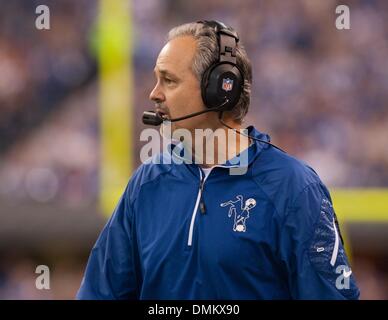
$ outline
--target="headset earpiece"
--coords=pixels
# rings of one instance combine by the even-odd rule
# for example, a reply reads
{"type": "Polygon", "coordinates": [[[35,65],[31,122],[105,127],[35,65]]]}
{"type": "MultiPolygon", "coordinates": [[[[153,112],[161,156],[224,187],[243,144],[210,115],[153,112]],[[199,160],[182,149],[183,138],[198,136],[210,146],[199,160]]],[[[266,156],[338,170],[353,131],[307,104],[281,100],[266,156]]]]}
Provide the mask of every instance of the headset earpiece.
{"type": "Polygon", "coordinates": [[[219,111],[229,111],[233,109],[238,102],[243,88],[243,78],[241,73],[236,64],[236,46],[239,39],[236,32],[226,27],[223,23],[215,21],[198,21],[215,29],[218,38],[219,54],[218,60],[207,69],[204,73],[201,80],[201,92],[203,101],[206,107],[211,108],[223,104],[219,111]],[[223,103],[227,100],[227,103],[223,103]]]}
{"type": "Polygon", "coordinates": [[[208,108],[211,108],[221,104],[228,99],[228,103],[225,104],[220,111],[228,111],[232,110],[239,100],[241,93],[241,85],[242,87],[240,72],[237,67],[232,65],[229,63],[219,63],[214,65],[204,73],[204,77],[202,79],[201,92],[204,103],[208,108]]]}

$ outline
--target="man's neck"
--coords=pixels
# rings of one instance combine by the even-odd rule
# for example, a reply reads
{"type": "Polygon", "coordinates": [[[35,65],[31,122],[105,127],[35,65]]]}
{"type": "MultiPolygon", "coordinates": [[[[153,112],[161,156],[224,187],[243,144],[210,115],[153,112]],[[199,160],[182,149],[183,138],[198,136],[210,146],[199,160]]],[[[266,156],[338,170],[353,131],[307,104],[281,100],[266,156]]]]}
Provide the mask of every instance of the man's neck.
{"type": "Polygon", "coordinates": [[[239,133],[241,129],[241,125],[235,125],[231,126],[234,130],[224,127],[220,127],[215,130],[211,130],[205,131],[206,134],[202,138],[195,136],[195,139],[199,144],[193,143],[193,149],[196,162],[206,169],[216,165],[220,165],[235,157],[248,148],[250,143],[249,137],[239,133]]]}

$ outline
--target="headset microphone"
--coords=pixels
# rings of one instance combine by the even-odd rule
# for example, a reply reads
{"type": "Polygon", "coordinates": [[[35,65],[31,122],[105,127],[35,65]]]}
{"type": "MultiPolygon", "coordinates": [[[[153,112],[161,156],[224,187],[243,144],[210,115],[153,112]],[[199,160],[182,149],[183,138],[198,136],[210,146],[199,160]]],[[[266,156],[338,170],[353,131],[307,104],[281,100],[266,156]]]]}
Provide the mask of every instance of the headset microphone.
{"type": "Polygon", "coordinates": [[[158,126],[164,122],[162,121],[167,121],[174,122],[179,121],[200,115],[201,114],[212,111],[219,111],[219,115],[219,120],[221,124],[229,129],[234,131],[239,134],[247,137],[254,140],[265,143],[265,144],[270,145],[278,149],[283,152],[286,152],[270,142],[247,135],[234,128],[233,128],[226,124],[223,120],[223,112],[219,110],[226,104],[229,102],[228,99],[225,98],[224,102],[219,106],[194,113],[184,116],[178,118],[168,119],[163,119],[157,112],[153,111],[149,111],[143,112],[143,116],[142,120],[144,124],[149,125],[158,126]]]}
{"type": "Polygon", "coordinates": [[[159,114],[154,111],[147,111],[143,112],[142,120],[143,124],[155,126],[159,126],[164,120],[163,119],[159,114]]]}
{"type": "Polygon", "coordinates": [[[213,111],[218,111],[225,105],[230,101],[226,98],[225,98],[223,103],[216,107],[210,108],[194,113],[184,116],[176,118],[169,119],[165,119],[156,112],[154,111],[149,111],[143,112],[142,122],[147,125],[159,126],[164,121],[174,122],[183,120],[200,115],[201,114],[213,111]]]}

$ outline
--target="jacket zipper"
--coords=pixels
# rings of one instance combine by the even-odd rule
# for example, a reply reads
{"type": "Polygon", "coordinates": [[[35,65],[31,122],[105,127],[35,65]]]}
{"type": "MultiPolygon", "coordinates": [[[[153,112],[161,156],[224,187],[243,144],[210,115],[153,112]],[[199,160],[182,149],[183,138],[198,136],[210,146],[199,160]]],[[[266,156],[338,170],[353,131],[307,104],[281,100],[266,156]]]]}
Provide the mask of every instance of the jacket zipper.
{"type": "Polygon", "coordinates": [[[203,191],[204,184],[207,178],[210,174],[206,177],[204,177],[204,176],[201,169],[199,167],[200,175],[200,184],[198,192],[197,197],[196,203],[193,211],[190,226],[188,240],[188,246],[192,246],[193,232],[196,215],[199,207],[202,214],[204,214],[206,210],[205,211],[205,206],[202,195],[203,191]]]}
{"type": "MultiPolygon", "coordinates": [[[[191,220],[190,225],[188,240],[187,244],[188,246],[192,246],[193,234],[194,225],[196,216],[198,209],[199,208],[202,214],[206,214],[206,207],[203,198],[203,190],[206,179],[210,176],[211,170],[209,173],[205,178],[202,171],[200,167],[199,169],[200,173],[200,183],[198,192],[195,206],[193,211],[191,220]]],[[[219,165],[215,165],[217,166],[212,167],[212,169],[216,167],[224,167],[226,166],[219,165]]],[[[235,167],[237,166],[228,166],[230,167],[225,167],[228,168],[235,167]]]]}
{"type": "Polygon", "coordinates": [[[200,205],[199,203],[200,210],[202,214],[205,214],[206,210],[206,209],[203,198],[203,192],[204,180],[206,180],[202,178],[200,184],[200,205]]]}

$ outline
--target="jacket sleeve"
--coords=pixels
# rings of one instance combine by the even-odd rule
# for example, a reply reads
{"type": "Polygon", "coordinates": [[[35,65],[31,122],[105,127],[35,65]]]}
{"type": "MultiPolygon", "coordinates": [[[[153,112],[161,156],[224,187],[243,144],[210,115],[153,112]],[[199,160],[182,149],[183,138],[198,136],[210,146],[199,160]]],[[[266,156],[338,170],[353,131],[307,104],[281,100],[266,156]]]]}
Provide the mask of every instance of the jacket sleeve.
{"type": "Polygon", "coordinates": [[[105,299],[137,299],[138,295],[136,275],[136,248],[135,239],[133,235],[133,227],[131,223],[132,210],[129,204],[128,197],[125,192],[115,209],[113,214],[105,226],[91,252],[83,279],[79,290],[76,297],[78,299],[94,300],[105,299]]]}
{"type": "Polygon", "coordinates": [[[357,286],[346,255],[336,216],[332,204],[329,192],[322,183],[314,183],[305,188],[288,208],[281,233],[280,244],[281,258],[285,266],[290,294],[293,299],[359,299],[359,290],[357,286]]]}

